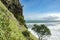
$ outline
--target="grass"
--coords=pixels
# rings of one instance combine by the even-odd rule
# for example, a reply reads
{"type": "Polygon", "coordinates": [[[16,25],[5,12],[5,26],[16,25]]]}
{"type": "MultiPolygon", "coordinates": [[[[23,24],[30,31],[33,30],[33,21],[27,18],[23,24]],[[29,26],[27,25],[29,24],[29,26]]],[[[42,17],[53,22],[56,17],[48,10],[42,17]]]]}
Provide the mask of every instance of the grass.
{"type": "MultiPolygon", "coordinates": [[[[4,20],[0,21],[0,35],[1,33],[0,38],[1,36],[0,40],[26,40],[26,36],[25,38],[24,35],[21,33],[26,30],[27,30],[23,25],[19,25],[18,21],[16,19],[12,13],[3,5],[1,1],[0,2],[0,19],[4,18],[4,20]],[[8,24],[3,24],[1,27],[1,25],[2,21],[3,23],[6,22],[8,24]],[[5,16],[4,17],[4,15],[5,15],[5,16]],[[4,25],[4,28],[3,26],[4,25]],[[5,30],[4,31],[4,29],[5,29],[5,30]],[[7,32],[7,33],[6,34],[6,32],[7,32]]],[[[30,37],[34,40],[38,40],[35,36],[30,33],[30,37]]]]}
{"type": "Polygon", "coordinates": [[[26,40],[26,39],[23,35],[19,28],[20,25],[19,25],[18,21],[17,21],[12,13],[8,11],[8,9],[3,5],[1,1],[0,2],[0,40],[26,40]]]}
{"type": "MultiPolygon", "coordinates": [[[[22,32],[27,30],[28,31],[23,25],[20,27],[20,29],[22,32]]],[[[34,40],[38,40],[38,38],[37,38],[33,35],[30,33],[30,37],[34,40]]]]}

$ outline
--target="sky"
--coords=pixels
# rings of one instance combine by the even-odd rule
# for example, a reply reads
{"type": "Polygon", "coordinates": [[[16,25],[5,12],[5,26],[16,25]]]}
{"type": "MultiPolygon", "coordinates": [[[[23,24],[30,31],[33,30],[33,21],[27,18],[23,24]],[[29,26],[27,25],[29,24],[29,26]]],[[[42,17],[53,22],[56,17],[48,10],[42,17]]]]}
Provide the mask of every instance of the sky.
{"type": "Polygon", "coordinates": [[[25,20],[60,20],[60,0],[20,0],[21,4],[24,5],[23,9],[23,13],[25,18],[25,20]]]}

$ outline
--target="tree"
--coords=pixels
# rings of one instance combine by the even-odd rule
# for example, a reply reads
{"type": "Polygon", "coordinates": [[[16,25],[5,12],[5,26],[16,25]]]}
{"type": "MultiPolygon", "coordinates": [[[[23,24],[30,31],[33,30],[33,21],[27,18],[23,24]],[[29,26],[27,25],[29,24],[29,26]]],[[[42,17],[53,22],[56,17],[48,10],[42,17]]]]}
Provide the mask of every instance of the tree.
{"type": "Polygon", "coordinates": [[[39,40],[42,40],[43,38],[43,36],[51,35],[51,33],[49,29],[50,28],[46,28],[48,27],[43,24],[40,25],[34,24],[34,27],[31,29],[34,30],[36,32],[39,38],[39,40]]]}

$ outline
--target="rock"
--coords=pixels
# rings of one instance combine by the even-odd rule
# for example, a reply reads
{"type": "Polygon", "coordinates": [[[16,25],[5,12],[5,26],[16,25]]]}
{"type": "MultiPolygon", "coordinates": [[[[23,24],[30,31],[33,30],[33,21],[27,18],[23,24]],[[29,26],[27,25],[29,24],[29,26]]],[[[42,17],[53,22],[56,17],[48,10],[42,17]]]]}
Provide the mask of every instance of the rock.
{"type": "Polygon", "coordinates": [[[19,22],[21,24],[25,25],[26,26],[23,14],[23,7],[22,7],[20,2],[18,1],[20,0],[1,0],[6,7],[7,7],[9,11],[11,11],[19,22]],[[22,18],[21,19],[21,17],[22,17],[22,18]],[[21,20],[22,20],[22,21],[21,22],[21,20]]]}

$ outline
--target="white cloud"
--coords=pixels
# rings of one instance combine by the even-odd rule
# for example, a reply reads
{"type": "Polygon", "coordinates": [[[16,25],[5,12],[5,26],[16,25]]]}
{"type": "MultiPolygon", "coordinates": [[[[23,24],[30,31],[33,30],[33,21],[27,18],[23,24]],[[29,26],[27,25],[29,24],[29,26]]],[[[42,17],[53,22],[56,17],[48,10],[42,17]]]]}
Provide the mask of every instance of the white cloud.
{"type": "Polygon", "coordinates": [[[38,14],[34,13],[36,14],[27,14],[29,15],[25,16],[25,19],[30,20],[60,20],[60,13],[48,13],[38,14]]]}

